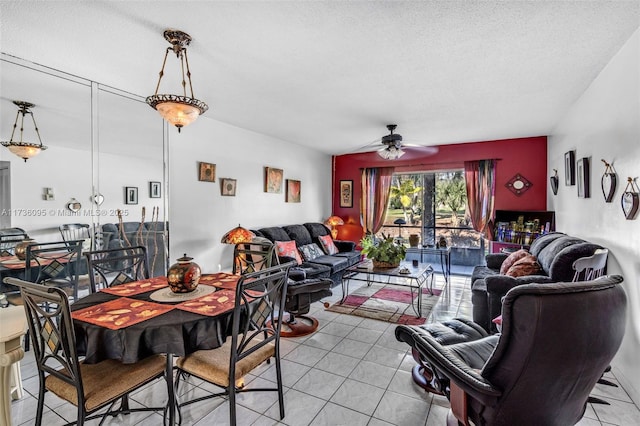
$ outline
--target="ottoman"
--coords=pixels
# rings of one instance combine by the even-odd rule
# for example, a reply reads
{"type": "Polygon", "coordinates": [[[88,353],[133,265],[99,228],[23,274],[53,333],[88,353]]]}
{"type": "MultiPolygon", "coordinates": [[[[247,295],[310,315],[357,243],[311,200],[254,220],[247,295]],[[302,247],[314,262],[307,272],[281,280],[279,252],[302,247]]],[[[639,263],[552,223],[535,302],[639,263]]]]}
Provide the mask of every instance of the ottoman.
{"type": "Polygon", "coordinates": [[[437,373],[426,361],[422,359],[414,344],[413,335],[428,334],[443,345],[449,345],[477,340],[489,335],[482,327],[470,320],[460,318],[456,318],[440,323],[434,323],[417,326],[397,326],[395,332],[397,340],[407,342],[412,348],[412,355],[414,359],[418,364],[412,369],[412,376],[415,383],[429,392],[440,395],[446,395],[449,384],[449,379],[443,376],[439,377],[437,373]]]}

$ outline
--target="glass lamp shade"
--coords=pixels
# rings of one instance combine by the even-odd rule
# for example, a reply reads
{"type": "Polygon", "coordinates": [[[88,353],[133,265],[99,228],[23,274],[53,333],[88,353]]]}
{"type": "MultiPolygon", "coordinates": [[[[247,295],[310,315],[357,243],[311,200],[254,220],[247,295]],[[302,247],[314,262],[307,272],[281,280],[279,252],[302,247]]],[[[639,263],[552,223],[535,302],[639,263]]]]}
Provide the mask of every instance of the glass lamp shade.
{"type": "Polygon", "coordinates": [[[378,155],[383,158],[389,160],[398,159],[404,155],[406,153],[401,148],[397,148],[394,146],[389,146],[389,147],[378,151],[378,155]]]}
{"type": "Polygon", "coordinates": [[[158,111],[163,118],[179,130],[183,127],[189,125],[209,108],[204,102],[195,99],[182,96],[161,94],[150,96],[145,100],[148,104],[158,111]]]}
{"type": "Polygon", "coordinates": [[[331,227],[334,227],[338,225],[343,225],[344,223],[343,219],[337,216],[331,216],[326,220],[325,224],[331,227]]]}
{"type": "Polygon", "coordinates": [[[238,244],[251,242],[256,236],[254,233],[238,225],[238,227],[234,228],[228,232],[222,237],[221,242],[227,244],[238,244]]]}
{"type": "Polygon", "coordinates": [[[26,142],[2,142],[2,145],[8,148],[10,152],[21,158],[22,158],[26,161],[31,158],[39,154],[43,150],[47,149],[47,147],[39,144],[30,143],[26,142]]]}

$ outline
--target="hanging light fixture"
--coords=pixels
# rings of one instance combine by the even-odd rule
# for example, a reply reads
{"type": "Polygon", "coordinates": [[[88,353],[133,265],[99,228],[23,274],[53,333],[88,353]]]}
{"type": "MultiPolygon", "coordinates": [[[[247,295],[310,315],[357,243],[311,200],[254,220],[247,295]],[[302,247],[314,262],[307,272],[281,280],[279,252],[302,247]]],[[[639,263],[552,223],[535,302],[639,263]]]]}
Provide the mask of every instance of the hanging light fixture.
{"type": "Polygon", "coordinates": [[[164,37],[171,45],[166,50],[156,89],[155,94],[146,98],[146,102],[153,108],[157,110],[163,118],[176,127],[180,133],[182,127],[187,126],[208,110],[208,105],[204,102],[194,98],[186,46],[189,45],[192,39],[188,34],[178,30],[172,29],[168,29],[164,31],[164,37]],[[159,87],[163,76],[167,58],[170,51],[174,52],[181,63],[183,95],[163,94],[158,94],[159,87]],[[191,97],[187,97],[185,74],[185,66],[191,97]]]}
{"type": "Polygon", "coordinates": [[[37,125],[34,116],[30,109],[34,107],[34,104],[27,102],[14,100],[13,103],[18,106],[18,110],[11,135],[10,141],[4,141],[0,142],[4,146],[8,148],[12,153],[24,159],[25,163],[30,158],[34,157],[42,151],[48,149],[42,143],[37,125]],[[24,123],[24,118],[27,114],[31,115],[37,137],[38,137],[39,144],[27,142],[23,141],[24,123]],[[20,119],[20,141],[14,141],[15,130],[20,119]]]}
{"type": "Polygon", "coordinates": [[[392,160],[397,159],[403,156],[406,153],[402,149],[392,145],[377,151],[379,156],[383,158],[388,160],[392,160]]]}

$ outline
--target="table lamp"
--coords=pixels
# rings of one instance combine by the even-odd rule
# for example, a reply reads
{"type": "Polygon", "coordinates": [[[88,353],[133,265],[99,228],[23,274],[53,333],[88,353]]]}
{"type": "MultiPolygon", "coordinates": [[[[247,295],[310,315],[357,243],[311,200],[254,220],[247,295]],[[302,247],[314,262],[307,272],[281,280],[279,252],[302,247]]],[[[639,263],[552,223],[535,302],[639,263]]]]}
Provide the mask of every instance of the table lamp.
{"type": "Polygon", "coordinates": [[[245,228],[241,227],[239,223],[239,225],[226,233],[221,239],[221,243],[228,244],[234,244],[247,243],[253,241],[251,240],[257,236],[254,233],[245,228]]]}
{"type": "Polygon", "coordinates": [[[336,228],[336,226],[344,224],[344,220],[339,217],[334,215],[330,217],[325,221],[325,225],[329,226],[331,230],[331,235],[334,240],[337,238],[338,231],[336,228]]]}

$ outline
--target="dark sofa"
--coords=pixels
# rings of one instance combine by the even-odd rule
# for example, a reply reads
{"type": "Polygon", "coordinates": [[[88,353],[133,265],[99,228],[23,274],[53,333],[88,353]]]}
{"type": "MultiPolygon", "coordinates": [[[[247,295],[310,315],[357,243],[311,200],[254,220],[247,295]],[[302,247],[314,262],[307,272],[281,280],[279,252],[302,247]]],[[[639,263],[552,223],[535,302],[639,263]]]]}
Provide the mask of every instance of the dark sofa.
{"type": "Polygon", "coordinates": [[[142,246],[146,247],[150,273],[152,277],[166,275],[167,265],[167,255],[165,230],[167,227],[164,222],[144,222],[141,227],[141,222],[122,222],[122,228],[119,223],[108,223],[102,225],[102,237],[106,242],[106,248],[110,249],[117,248],[135,246],[142,246]]]}
{"type": "MultiPolygon", "coordinates": [[[[335,286],[341,283],[342,274],[345,269],[359,262],[361,257],[360,252],[356,250],[354,242],[333,240],[339,252],[333,255],[322,255],[302,263],[289,274],[296,275],[296,269],[304,272],[306,278],[330,278],[335,286]]],[[[305,223],[301,224],[262,228],[253,232],[274,242],[279,241],[295,241],[297,249],[306,245],[314,243],[321,247],[318,238],[322,236],[331,235],[329,230],[323,223],[305,223]]],[[[280,262],[295,260],[290,258],[280,258],[280,262]]]]}
{"type": "Polygon", "coordinates": [[[593,255],[596,249],[602,249],[602,246],[558,232],[554,232],[537,238],[531,245],[529,252],[535,256],[542,269],[538,275],[531,275],[513,278],[499,273],[502,262],[507,258],[509,254],[503,253],[487,254],[486,259],[486,266],[475,266],[471,277],[472,289],[473,321],[480,325],[487,331],[496,332],[496,326],[490,321],[501,314],[502,304],[502,299],[511,288],[521,284],[538,283],[571,282],[574,275],[573,264],[577,259],[593,255]]]}

